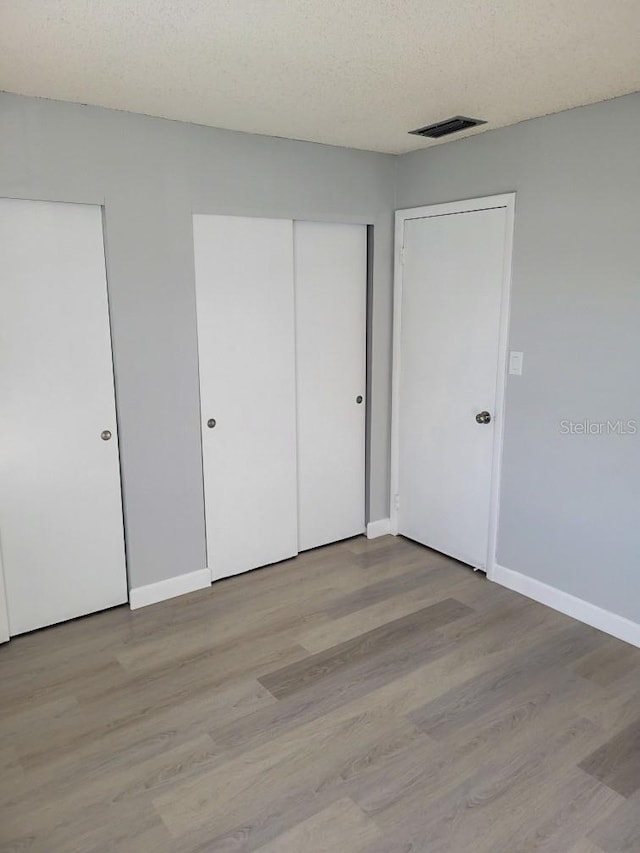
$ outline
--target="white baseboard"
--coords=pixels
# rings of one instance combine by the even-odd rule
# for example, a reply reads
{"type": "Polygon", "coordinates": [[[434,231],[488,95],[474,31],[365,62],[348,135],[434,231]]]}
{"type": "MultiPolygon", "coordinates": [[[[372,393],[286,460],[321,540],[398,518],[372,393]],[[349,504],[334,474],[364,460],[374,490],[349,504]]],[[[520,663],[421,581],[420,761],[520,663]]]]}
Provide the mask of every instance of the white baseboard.
{"type": "Polygon", "coordinates": [[[370,539],[377,538],[391,533],[391,525],[389,517],[375,521],[367,523],[366,537],[370,539]]]}
{"type": "Polygon", "coordinates": [[[613,613],[542,582],[496,564],[490,574],[490,580],[515,591],[556,610],[640,648],[640,625],[620,615],[613,613]]]}
{"type": "Polygon", "coordinates": [[[177,576],[151,584],[131,589],[129,595],[130,608],[133,610],[207,587],[211,585],[211,574],[208,568],[177,576]]]}

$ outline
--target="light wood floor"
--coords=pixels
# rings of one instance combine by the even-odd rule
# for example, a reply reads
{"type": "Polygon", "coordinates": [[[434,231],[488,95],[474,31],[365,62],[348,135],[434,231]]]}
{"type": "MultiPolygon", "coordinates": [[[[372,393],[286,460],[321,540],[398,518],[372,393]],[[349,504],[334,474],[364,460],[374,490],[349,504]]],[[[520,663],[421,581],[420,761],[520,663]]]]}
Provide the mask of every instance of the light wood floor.
{"type": "Polygon", "coordinates": [[[124,607],[19,638],[0,649],[0,850],[50,853],[203,853],[259,850],[263,853],[399,853],[403,851],[609,853],[640,850],[640,651],[493,584],[451,560],[398,537],[369,541],[359,538],[308,553],[294,560],[216,584],[210,589],[132,613],[124,607]]]}

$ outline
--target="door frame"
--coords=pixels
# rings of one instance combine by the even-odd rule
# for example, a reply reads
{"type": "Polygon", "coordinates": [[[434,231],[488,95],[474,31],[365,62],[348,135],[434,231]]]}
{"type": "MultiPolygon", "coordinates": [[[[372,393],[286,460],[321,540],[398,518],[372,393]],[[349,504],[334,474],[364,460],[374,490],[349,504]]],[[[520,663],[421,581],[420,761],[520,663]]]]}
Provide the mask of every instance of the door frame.
{"type": "Polygon", "coordinates": [[[2,562],[1,543],[0,541],[0,644],[9,641],[10,637],[9,630],[8,607],[2,562]]]}
{"type": "Polygon", "coordinates": [[[497,529],[500,503],[500,489],[504,426],[504,414],[507,373],[507,359],[510,317],[513,241],[516,192],[404,209],[395,211],[393,323],[391,433],[390,478],[390,526],[392,535],[398,535],[399,483],[399,452],[402,305],[404,265],[403,261],[405,221],[409,220],[436,217],[499,208],[506,208],[506,230],[504,248],[502,290],[500,312],[498,362],[498,377],[494,410],[494,433],[491,475],[488,547],[485,564],[487,577],[492,581],[496,564],[497,529]]]}

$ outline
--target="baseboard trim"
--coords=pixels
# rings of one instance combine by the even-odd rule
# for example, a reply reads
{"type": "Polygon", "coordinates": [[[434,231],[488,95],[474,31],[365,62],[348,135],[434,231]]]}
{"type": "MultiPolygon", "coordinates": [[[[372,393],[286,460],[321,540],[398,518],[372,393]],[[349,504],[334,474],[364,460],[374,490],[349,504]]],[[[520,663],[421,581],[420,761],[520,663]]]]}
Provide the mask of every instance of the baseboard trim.
{"type": "Polygon", "coordinates": [[[367,523],[366,535],[368,539],[372,539],[387,535],[391,533],[391,523],[389,518],[387,518],[367,523]]]}
{"type": "Polygon", "coordinates": [[[177,576],[151,584],[131,589],[129,595],[130,608],[133,610],[137,609],[207,587],[211,585],[211,575],[209,569],[204,569],[177,576]]]}
{"type": "Polygon", "coordinates": [[[640,625],[627,618],[604,609],[535,579],[496,564],[490,574],[490,580],[522,594],[551,608],[635,646],[640,647],[640,625]]]}

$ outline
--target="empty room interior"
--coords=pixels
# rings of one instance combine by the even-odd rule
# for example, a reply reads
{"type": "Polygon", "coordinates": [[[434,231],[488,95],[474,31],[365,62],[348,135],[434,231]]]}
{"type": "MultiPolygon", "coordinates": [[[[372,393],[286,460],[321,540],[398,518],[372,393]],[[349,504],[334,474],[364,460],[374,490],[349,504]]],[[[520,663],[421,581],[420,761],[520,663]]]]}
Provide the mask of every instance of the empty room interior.
{"type": "Polygon", "coordinates": [[[12,853],[640,853],[640,0],[181,0],[4,0],[0,4],[0,852],[12,853]]]}

